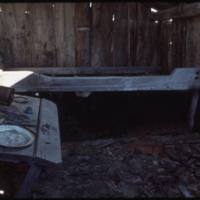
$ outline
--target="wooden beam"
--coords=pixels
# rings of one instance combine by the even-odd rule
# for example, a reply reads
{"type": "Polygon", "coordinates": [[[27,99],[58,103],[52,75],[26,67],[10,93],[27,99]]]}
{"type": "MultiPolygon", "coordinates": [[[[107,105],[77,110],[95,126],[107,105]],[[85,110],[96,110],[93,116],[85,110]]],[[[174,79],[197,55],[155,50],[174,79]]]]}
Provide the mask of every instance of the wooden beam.
{"type": "Polygon", "coordinates": [[[154,14],[154,20],[166,20],[171,18],[175,19],[176,18],[185,18],[199,16],[200,14],[200,3],[190,3],[186,4],[186,3],[181,6],[178,6],[171,8],[163,10],[160,10],[158,13],[154,14]]]}
{"type": "Polygon", "coordinates": [[[195,80],[196,75],[200,70],[197,68],[176,68],[170,75],[138,76],[115,76],[99,77],[95,76],[91,77],[86,76],[84,77],[54,77],[42,75],[27,71],[10,71],[0,73],[0,85],[10,87],[14,87],[16,92],[22,93],[25,92],[102,92],[131,91],[135,92],[144,91],[187,91],[198,86],[194,83],[199,80],[195,80]]]}
{"type": "Polygon", "coordinates": [[[195,122],[197,109],[199,98],[199,91],[197,90],[196,92],[196,89],[193,93],[192,98],[192,100],[189,112],[189,127],[192,131],[193,130],[195,126],[195,122]]]}
{"type": "Polygon", "coordinates": [[[13,68],[9,67],[4,70],[7,71],[22,71],[26,70],[31,71],[37,73],[45,74],[49,75],[64,76],[70,76],[77,75],[81,76],[88,75],[114,75],[126,75],[131,74],[135,75],[146,74],[156,74],[161,72],[161,68],[160,67],[142,66],[137,66],[127,67],[123,66],[125,67],[55,67],[35,68],[13,68]]]}

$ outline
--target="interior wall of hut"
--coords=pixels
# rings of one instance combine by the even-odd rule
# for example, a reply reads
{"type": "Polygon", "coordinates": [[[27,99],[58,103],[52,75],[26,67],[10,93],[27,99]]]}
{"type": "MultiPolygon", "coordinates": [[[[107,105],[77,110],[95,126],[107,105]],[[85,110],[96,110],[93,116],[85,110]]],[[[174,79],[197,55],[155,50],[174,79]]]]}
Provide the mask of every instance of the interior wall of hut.
{"type": "Polygon", "coordinates": [[[99,3],[95,2],[77,3],[0,3],[0,56],[5,67],[22,67],[26,68],[31,67],[55,67],[108,66],[161,66],[165,72],[177,67],[191,66],[200,64],[199,54],[200,46],[198,42],[200,29],[198,29],[199,17],[179,19],[154,20],[153,16],[156,15],[150,11],[150,7],[143,3],[134,2],[128,3],[99,3]]]}
{"type": "Polygon", "coordinates": [[[191,66],[200,67],[200,41],[199,43],[200,37],[200,16],[194,16],[196,17],[189,18],[186,20],[187,26],[187,36],[186,56],[186,66],[191,66]]]}

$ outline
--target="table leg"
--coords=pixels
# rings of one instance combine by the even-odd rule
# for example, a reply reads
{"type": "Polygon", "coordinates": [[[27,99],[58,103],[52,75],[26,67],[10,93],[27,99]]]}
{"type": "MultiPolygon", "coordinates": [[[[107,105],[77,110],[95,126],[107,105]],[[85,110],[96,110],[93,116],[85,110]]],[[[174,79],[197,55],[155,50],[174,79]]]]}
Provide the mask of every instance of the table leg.
{"type": "Polygon", "coordinates": [[[20,189],[15,196],[15,198],[26,198],[31,196],[31,188],[36,181],[38,180],[41,170],[42,169],[34,164],[32,164],[29,169],[24,180],[20,189]]]}
{"type": "Polygon", "coordinates": [[[189,112],[189,126],[190,130],[191,130],[193,131],[195,127],[196,120],[197,110],[199,99],[199,91],[194,91],[192,96],[192,100],[189,112]]]}

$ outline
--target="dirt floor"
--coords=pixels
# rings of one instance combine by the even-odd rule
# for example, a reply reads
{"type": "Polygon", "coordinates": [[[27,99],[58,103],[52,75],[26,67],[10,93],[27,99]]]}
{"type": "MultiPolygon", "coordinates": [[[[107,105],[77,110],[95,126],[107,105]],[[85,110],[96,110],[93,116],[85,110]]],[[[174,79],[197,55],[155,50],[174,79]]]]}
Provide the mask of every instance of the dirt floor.
{"type": "MultiPolygon", "coordinates": [[[[187,123],[187,116],[189,97],[179,96],[176,98],[163,96],[159,99],[150,97],[141,99],[139,97],[119,98],[120,100],[115,102],[111,99],[106,97],[102,98],[97,102],[93,96],[91,99],[75,99],[68,97],[68,103],[63,107],[59,107],[62,142],[62,151],[63,165],[57,169],[49,169],[42,173],[39,180],[32,189],[32,194],[34,198],[66,197],[71,198],[87,197],[89,198],[112,197],[200,197],[200,135],[197,131],[192,133],[188,130],[187,123]],[[146,100],[147,104],[143,105],[146,100]]],[[[10,191],[14,190],[17,183],[12,178],[20,175],[19,170],[16,174],[12,173],[9,178],[10,182],[6,185],[4,184],[9,181],[3,173],[1,181],[7,188],[5,195],[9,196],[10,191]]],[[[59,106],[58,98],[57,102],[59,106]]]]}
{"type": "MultiPolygon", "coordinates": [[[[200,135],[195,132],[192,136],[187,134],[179,136],[157,136],[110,139],[103,139],[91,141],[65,143],[62,145],[63,163],[62,167],[58,169],[50,169],[42,173],[38,181],[32,189],[32,194],[34,198],[65,198],[77,198],[86,197],[90,198],[111,197],[200,197],[200,135]]],[[[14,195],[13,191],[18,189],[24,169],[8,168],[6,174],[4,165],[4,173],[1,173],[1,187],[6,193],[1,197],[10,197],[14,195]]]]}
{"type": "Polygon", "coordinates": [[[84,142],[68,143],[63,144],[63,165],[62,169],[42,174],[40,179],[33,189],[33,193],[34,197],[87,197],[199,197],[200,193],[200,134],[194,134],[193,137],[187,135],[167,137],[164,136],[143,138],[109,139],[84,142]]]}

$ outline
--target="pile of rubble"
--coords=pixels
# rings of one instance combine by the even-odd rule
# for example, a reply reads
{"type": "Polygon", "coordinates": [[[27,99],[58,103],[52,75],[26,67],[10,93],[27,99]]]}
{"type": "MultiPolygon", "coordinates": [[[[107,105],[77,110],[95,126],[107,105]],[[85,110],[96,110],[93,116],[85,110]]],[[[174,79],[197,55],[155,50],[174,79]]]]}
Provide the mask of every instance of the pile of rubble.
{"type": "Polygon", "coordinates": [[[175,136],[155,136],[128,138],[109,139],[89,141],[65,143],[62,147],[63,157],[63,166],[59,169],[42,173],[39,182],[33,187],[33,197],[73,197],[77,198],[82,197],[167,197],[196,197],[200,196],[200,134],[187,134],[175,136]]]}

